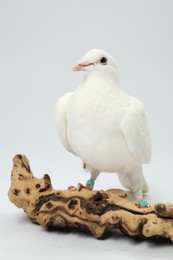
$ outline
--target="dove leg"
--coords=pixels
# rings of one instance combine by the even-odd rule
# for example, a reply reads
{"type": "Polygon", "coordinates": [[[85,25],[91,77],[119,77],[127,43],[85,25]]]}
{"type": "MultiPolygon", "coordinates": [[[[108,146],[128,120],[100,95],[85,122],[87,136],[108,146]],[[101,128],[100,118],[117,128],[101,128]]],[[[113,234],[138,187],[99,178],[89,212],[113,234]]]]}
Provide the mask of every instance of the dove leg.
{"type": "MultiPolygon", "coordinates": [[[[91,178],[88,180],[87,181],[85,185],[85,186],[80,183],[77,184],[77,190],[79,191],[83,188],[89,190],[93,190],[93,189],[95,182],[95,181],[100,173],[99,171],[88,167],[87,168],[90,172],[91,174],[91,178]]],[[[86,168],[86,166],[84,167],[86,168]]]]}
{"type": "Polygon", "coordinates": [[[95,181],[100,173],[98,170],[92,169],[91,171],[90,169],[91,178],[90,179],[94,181],[95,181]]]}
{"type": "Polygon", "coordinates": [[[118,175],[119,180],[122,185],[126,188],[131,190],[130,176],[128,174],[122,173],[117,173],[118,175]]]}
{"type": "Polygon", "coordinates": [[[143,192],[147,192],[148,190],[148,186],[144,178],[143,173],[141,166],[139,166],[132,172],[124,174],[125,173],[118,173],[118,175],[119,179],[122,184],[122,185],[131,190],[136,198],[139,202],[139,206],[141,207],[145,207],[143,205],[147,206],[147,202],[145,201],[143,201],[143,192]]]}
{"type": "Polygon", "coordinates": [[[93,190],[93,189],[95,182],[95,181],[100,173],[98,170],[94,169],[90,169],[91,178],[87,181],[85,187],[88,189],[93,190]]]}
{"type": "Polygon", "coordinates": [[[144,178],[142,168],[140,165],[131,175],[130,173],[131,185],[131,189],[133,192],[138,201],[138,206],[141,207],[146,207],[148,206],[148,202],[143,200],[143,191],[147,191],[148,189],[148,187],[144,178]]]}
{"type": "Polygon", "coordinates": [[[143,176],[141,167],[139,168],[136,169],[136,170],[129,174],[130,183],[131,189],[133,192],[138,201],[142,201],[143,199],[142,188],[143,190],[143,176]]]}

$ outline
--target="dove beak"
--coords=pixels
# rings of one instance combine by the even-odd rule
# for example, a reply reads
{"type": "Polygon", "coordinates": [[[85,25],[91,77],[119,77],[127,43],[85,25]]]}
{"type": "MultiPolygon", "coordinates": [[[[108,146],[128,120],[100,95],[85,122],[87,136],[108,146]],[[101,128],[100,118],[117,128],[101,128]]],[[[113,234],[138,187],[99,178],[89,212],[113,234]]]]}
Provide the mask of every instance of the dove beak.
{"type": "Polygon", "coordinates": [[[85,68],[89,66],[94,65],[94,63],[91,63],[87,61],[80,61],[75,65],[73,66],[72,70],[74,71],[78,71],[85,70],[85,68]]]}

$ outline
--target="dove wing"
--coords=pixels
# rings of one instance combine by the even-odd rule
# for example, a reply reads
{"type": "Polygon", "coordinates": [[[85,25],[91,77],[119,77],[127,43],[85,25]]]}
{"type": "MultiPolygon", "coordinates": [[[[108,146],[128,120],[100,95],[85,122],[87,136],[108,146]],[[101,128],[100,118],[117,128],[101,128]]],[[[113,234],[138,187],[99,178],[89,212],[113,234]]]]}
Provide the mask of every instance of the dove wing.
{"type": "Polygon", "coordinates": [[[135,99],[132,98],[132,101],[123,125],[123,131],[126,141],[131,152],[136,159],[140,161],[140,163],[149,163],[151,159],[151,141],[148,127],[147,122],[146,115],[145,113],[143,104],[139,100],[135,99]]]}
{"type": "Polygon", "coordinates": [[[63,145],[67,150],[75,155],[75,154],[70,145],[68,141],[67,132],[67,120],[66,116],[67,106],[69,99],[73,93],[74,92],[70,92],[58,99],[58,100],[56,103],[55,112],[56,120],[56,124],[59,138],[63,145]]]}

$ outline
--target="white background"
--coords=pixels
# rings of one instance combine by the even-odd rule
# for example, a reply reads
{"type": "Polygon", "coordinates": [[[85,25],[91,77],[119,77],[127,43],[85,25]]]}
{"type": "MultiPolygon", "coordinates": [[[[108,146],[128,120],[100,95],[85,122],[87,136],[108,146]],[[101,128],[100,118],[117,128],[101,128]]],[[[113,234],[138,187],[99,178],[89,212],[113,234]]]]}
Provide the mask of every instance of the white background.
{"type": "MultiPolygon", "coordinates": [[[[173,78],[172,74],[173,62],[173,1],[169,0],[68,0],[59,1],[55,0],[20,0],[0,0],[0,134],[0,173],[0,203],[1,207],[0,218],[0,259],[38,259],[74,257],[78,259],[92,257],[96,259],[105,259],[105,257],[112,257],[120,259],[173,259],[173,243],[162,241],[139,240],[126,237],[117,231],[108,233],[104,239],[99,240],[84,232],[74,231],[56,231],[50,232],[43,230],[40,226],[34,225],[27,219],[24,213],[9,202],[7,195],[10,184],[10,176],[13,156],[18,153],[24,154],[29,158],[33,172],[39,178],[45,173],[50,174],[55,189],[65,189],[70,185],[80,182],[85,183],[89,176],[83,172],[81,161],[63,148],[57,137],[54,116],[54,108],[56,100],[66,92],[73,91],[82,80],[82,73],[74,73],[70,69],[86,51],[92,48],[101,48],[111,53],[116,59],[120,72],[122,83],[127,92],[142,100],[145,105],[152,137],[153,153],[152,163],[144,167],[145,175],[150,187],[150,192],[147,198],[149,202],[173,202],[173,164],[173,122],[173,78]]],[[[115,175],[103,173],[98,179],[95,185],[95,189],[122,188],[115,175]]]]}

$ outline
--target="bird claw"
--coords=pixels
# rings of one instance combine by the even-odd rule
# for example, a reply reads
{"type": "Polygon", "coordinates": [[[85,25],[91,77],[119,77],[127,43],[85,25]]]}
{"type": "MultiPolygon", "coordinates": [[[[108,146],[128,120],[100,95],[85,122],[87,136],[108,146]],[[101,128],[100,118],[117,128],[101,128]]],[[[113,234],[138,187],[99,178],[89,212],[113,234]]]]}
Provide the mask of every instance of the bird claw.
{"type": "Polygon", "coordinates": [[[80,183],[78,183],[77,186],[77,191],[79,191],[83,188],[85,188],[83,187],[85,186],[80,183]]]}
{"type": "Polygon", "coordinates": [[[75,191],[81,191],[83,189],[88,190],[92,191],[90,190],[93,190],[93,186],[88,184],[84,186],[83,184],[79,183],[78,182],[77,187],[73,186],[69,186],[68,189],[68,190],[75,191]]]}
{"type": "Polygon", "coordinates": [[[68,190],[72,191],[76,191],[77,189],[78,188],[74,186],[70,186],[69,185],[68,190]]]}
{"type": "Polygon", "coordinates": [[[91,185],[86,185],[84,186],[83,184],[79,183],[77,185],[77,191],[79,191],[83,189],[89,190],[93,190],[93,186],[91,185]]]}

